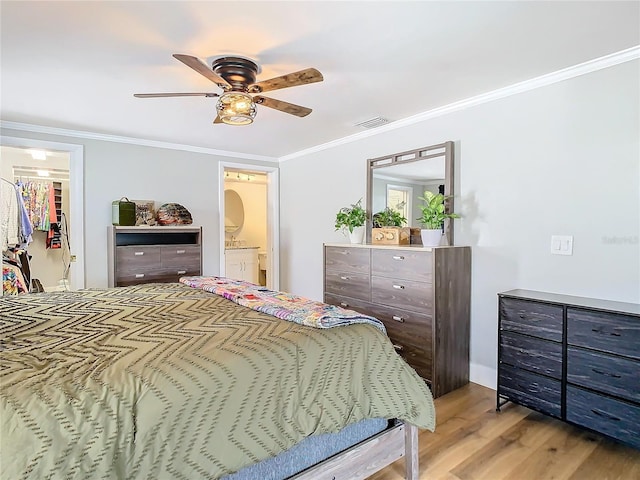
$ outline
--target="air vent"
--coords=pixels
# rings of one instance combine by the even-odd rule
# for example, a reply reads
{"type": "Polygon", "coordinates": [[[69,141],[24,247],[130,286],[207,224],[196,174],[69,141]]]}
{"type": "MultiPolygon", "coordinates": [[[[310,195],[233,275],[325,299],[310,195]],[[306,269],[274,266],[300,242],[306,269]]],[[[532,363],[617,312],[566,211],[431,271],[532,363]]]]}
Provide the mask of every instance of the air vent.
{"type": "Polygon", "coordinates": [[[374,118],[358,123],[357,123],[353,126],[357,126],[362,127],[368,129],[375,128],[386,124],[389,123],[389,120],[381,117],[374,117],[374,118]]]}

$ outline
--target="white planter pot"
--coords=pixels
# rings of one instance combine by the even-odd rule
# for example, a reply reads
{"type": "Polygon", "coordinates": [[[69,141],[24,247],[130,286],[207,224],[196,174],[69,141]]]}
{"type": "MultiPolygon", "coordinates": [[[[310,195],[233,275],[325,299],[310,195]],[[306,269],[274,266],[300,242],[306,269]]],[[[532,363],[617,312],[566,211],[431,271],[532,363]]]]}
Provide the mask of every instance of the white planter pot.
{"type": "Polygon", "coordinates": [[[421,237],[423,246],[428,247],[439,246],[441,242],[442,238],[442,229],[421,229],[421,237]]]}
{"type": "Polygon", "coordinates": [[[363,225],[362,227],[355,227],[352,232],[348,232],[349,239],[351,244],[361,244],[363,241],[365,229],[363,225]]]}

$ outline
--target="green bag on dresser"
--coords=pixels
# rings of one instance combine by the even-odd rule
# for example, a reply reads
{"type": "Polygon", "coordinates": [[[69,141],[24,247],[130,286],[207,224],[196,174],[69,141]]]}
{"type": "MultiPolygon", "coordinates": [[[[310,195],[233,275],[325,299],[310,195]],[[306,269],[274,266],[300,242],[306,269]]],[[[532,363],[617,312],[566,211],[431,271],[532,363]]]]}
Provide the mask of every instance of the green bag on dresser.
{"type": "Polygon", "coordinates": [[[122,197],[121,199],[112,202],[112,224],[120,226],[134,226],[136,222],[136,207],[135,202],[129,201],[128,197],[122,197]]]}

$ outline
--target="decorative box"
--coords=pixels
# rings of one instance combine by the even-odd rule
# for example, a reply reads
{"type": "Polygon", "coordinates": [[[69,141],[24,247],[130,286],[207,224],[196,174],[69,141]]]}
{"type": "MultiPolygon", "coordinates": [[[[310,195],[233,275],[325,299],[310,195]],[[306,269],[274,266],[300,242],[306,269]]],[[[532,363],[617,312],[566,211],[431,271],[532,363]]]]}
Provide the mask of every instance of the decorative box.
{"type": "Polygon", "coordinates": [[[410,244],[410,227],[382,227],[380,228],[372,228],[372,244],[393,245],[406,245],[410,244]]]}

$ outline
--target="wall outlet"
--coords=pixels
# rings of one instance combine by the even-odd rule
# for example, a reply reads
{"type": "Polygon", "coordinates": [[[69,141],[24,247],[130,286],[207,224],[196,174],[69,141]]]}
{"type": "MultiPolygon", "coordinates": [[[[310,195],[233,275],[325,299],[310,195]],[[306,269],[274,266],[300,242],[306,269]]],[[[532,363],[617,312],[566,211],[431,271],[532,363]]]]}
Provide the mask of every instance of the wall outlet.
{"type": "Polygon", "coordinates": [[[552,235],[551,240],[551,253],[557,255],[572,255],[573,249],[573,236],[561,235],[552,235]]]}

